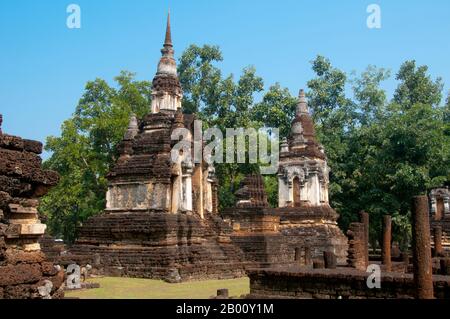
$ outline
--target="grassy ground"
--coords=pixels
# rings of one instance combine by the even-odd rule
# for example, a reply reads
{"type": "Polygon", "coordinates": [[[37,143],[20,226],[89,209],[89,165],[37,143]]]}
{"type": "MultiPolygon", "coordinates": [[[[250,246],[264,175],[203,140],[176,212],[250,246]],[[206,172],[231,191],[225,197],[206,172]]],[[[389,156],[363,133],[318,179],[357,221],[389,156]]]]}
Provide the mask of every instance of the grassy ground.
{"type": "Polygon", "coordinates": [[[205,299],[216,295],[217,289],[225,288],[229,289],[230,296],[238,297],[249,292],[249,278],[243,278],[228,280],[213,280],[172,284],[156,280],[129,278],[121,278],[106,277],[102,278],[89,279],[90,281],[100,283],[100,288],[68,292],[66,292],[66,297],[77,297],[83,299],[205,299]]]}

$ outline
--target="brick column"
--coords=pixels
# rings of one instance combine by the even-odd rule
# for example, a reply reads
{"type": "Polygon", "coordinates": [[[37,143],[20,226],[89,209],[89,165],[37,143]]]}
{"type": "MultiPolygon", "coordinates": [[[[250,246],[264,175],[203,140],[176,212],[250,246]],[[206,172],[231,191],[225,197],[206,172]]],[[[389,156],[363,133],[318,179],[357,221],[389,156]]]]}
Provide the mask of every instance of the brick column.
{"type": "Polygon", "coordinates": [[[385,265],[387,273],[388,271],[389,273],[392,269],[391,260],[391,247],[392,225],[392,220],[391,216],[387,215],[383,217],[383,236],[382,257],[382,261],[383,265],[385,265]]]}
{"type": "Polygon", "coordinates": [[[355,268],[359,270],[366,271],[367,267],[365,264],[366,262],[365,245],[364,243],[366,238],[365,234],[364,225],[358,222],[353,222],[355,223],[351,223],[347,232],[349,246],[348,251],[347,262],[349,266],[355,268]]]}
{"type": "Polygon", "coordinates": [[[433,291],[432,264],[431,247],[428,200],[427,196],[415,196],[412,201],[412,223],[413,229],[412,233],[413,237],[413,246],[412,244],[413,256],[414,281],[416,288],[416,299],[433,299],[434,292],[433,291]]]}
{"type": "Polygon", "coordinates": [[[301,249],[300,247],[296,247],[295,250],[295,255],[294,259],[296,263],[296,265],[301,265],[301,249]]]}
{"type": "Polygon", "coordinates": [[[325,264],[323,259],[320,259],[318,258],[313,260],[313,269],[323,269],[325,268],[325,264]]]}
{"type": "Polygon", "coordinates": [[[324,251],[324,264],[326,269],[336,269],[337,267],[337,260],[336,255],[332,252],[330,252],[324,251]]]}
{"type": "Polygon", "coordinates": [[[362,211],[359,213],[360,217],[360,222],[363,224],[364,228],[365,238],[364,242],[365,266],[367,268],[369,264],[369,214],[366,212],[362,211]]]}
{"type": "Polygon", "coordinates": [[[443,252],[442,241],[442,227],[440,226],[436,226],[433,228],[434,242],[434,256],[437,257],[442,256],[443,252]]]}
{"type": "Polygon", "coordinates": [[[409,252],[402,252],[401,257],[402,257],[402,261],[404,265],[405,273],[407,273],[408,272],[410,257],[408,253],[409,252]]]}
{"type": "Polygon", "coordinates": [[[312,255],[311,250],[311,248],[307,246],[307,247],[304,248],[304,258],[305,264],[306,266],[310,266],[313,265],[312,255]]]}
{"type": "Polygon", "coordinates": [[[218,190],[218,184],[216,180],[213,184],[212,189],[213,192],[212,197],[213,212],[214,214],[218,214],[219,210],[218,190]]]}

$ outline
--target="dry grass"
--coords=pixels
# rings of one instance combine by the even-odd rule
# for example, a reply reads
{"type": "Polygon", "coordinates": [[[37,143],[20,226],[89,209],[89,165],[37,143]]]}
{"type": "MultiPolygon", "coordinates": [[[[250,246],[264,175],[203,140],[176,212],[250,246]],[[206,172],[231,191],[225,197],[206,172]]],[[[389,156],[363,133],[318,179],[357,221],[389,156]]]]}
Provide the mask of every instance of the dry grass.
{"type": "Polygon", "coordinates": [[[229,289],[230,296],[238,297],[249,293],[249,278],[244,278],[225,280],[213,280],[189,282],[176,284],[170,284],[162,281],[145,279],[104,277],[100,278],[90,279],[90,281],[100,283],[101,288],[76,291],[66,292],[66,297],[77,297],[83,299],[205,299],[216,295],[217,289],[225,288],[229,289]]]}

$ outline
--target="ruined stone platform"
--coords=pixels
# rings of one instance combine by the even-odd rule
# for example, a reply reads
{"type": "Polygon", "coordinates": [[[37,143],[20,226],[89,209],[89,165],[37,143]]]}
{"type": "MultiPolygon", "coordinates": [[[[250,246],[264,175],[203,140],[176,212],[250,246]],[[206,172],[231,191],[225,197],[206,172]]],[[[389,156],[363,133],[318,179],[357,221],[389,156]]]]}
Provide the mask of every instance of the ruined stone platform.
{"type": "Polygon", "coordinates": [[[83,226],[76,244],[70,250],[71,254],[78,256],[84,256],[86,260],[91,262],[96,272],[106,275],[161,279],[173,282],[192,280],[237,278],[245,275],[242,253],[232,244],[229,235],[230,229],[219,219],[208,215],[204,220],[195,215],[171,214],[155,211],[134,211],[109,212],[90,218],[83,226]]]}
{"type": "MultiPolygon", "coordinates": [[[[250,293],[248,298],[257,299],[336,299],[340,298],[345,299],[413,299],[416,293],[416,289],[414,283],[412,274],[390,273],[382,273],[381,278],[381,289],[368,289],[366,282],[369,274],[352,268],[324,269],[314,269],[298,269],[285,270],[281,271],[274,269],[257,269],[249,270],[248,275],[250,279],[250,293]]],[[[436,299],[446,299],[450,298],[450,276],[433,276],[434,292],[436,299]]]]}
{"type": "Polygon", "coordinates": [[[299,207],[290,207],[278,208],[273,211],[280,217],[280,223],[279,230],[284,236],[287,244],[291,249],[291,254],[294,254],[295,247],[310,247],[312,258],[322,257],[324,251],[333,252],[337,257],[338,263],[345,264],[347,259],[348,240],[339,227],[337,223],[338,214],[329,206],[306,206],[299,207]]]}

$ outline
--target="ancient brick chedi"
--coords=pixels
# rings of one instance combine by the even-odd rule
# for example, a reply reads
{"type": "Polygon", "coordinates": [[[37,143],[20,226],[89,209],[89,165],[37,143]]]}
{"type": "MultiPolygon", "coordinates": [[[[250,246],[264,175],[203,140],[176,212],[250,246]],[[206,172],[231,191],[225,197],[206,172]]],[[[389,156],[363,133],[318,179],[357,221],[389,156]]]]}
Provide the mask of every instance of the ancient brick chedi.
{"type": "Polygon", "coordinates": [[[46,171],[41,168],[41,159],[39,155],[42,151],[42,143],[24,139],[19,137],[7,135],[1,132],[2,117],[0,114],[0,299],[35,298],[63,297],[63,293],[60,288],[65,274],[50,262],[46,261],[45,255],[41,252],[38,240],[44,233],[47,226],[40,222],[37,209],[40,197],[46,194],[50,188],[58,182],[59,176],[54,171],[46,171]]]}
{"type": "Polygon", "coordinates": [[[120,157],[108,175],[109,187],[107,194],[107,206],[104,213],[89,219],[80,230],[79,237],[71,252],[75,256],[96,257],[96,270],[108,274],[153,278],[161,278],[171,281],[206,278],[229,278],[243,275],[242,252],[232,244],[229,236],[232,230],[217,214],[217,184],[214,174],[214,167],[205,162],[194,163],[180,150],[176,159],[171,158],[174,142],[171,137],[175,129],[181,128],[189,131],[191,146],[194,142],[194,116],[181,113],[182,90],[178,79],[170,30],[170,20],[168,20],[166,36],[161,58],[153,84],[151,112],[141,120],[131,117],[129,127],[120,146],[120,157]]]}
{"type": "Polygon", "coordinates": [[[347,239],[337,225],[338,214],[330,207],[328,194],[329,176],[329,169],[326,156],[323,147],[317,142],[313,120],[309,113],[304,91],[301,89],[295,118],[292,123],[290,138],[282,143],[280,153],[280,163],[278,176],[279,186],[279,207],[276,211],[281,217],[280,231],[290,239],[290,246],[295,247],[310,246],[313,257],[323,256],[324,251],[334,252],[340,263],[346,263],[347,239]]]}

